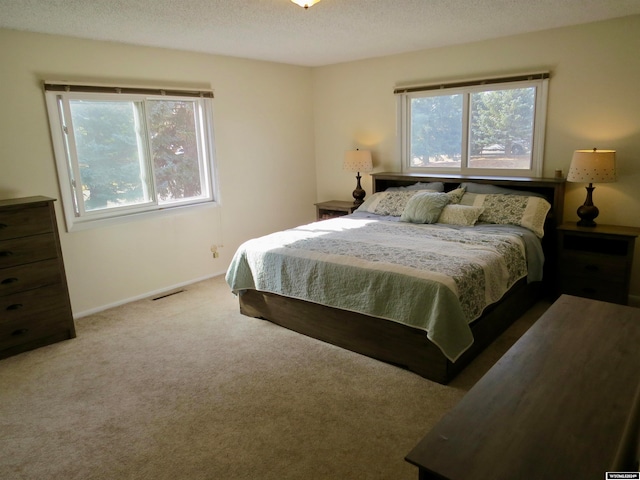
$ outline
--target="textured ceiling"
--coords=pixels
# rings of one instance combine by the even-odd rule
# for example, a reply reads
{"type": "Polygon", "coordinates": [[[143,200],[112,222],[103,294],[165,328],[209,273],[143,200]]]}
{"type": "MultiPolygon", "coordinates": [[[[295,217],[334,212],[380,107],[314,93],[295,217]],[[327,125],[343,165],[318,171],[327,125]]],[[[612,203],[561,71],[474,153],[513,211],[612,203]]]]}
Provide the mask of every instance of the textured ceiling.
{"type": "Polygon", "coordinates": [[[318,66],[474,41],[631,15],[640,14],[640,0],[324,0],[307,10],[285,0],[0,0],[0,27],[38,32],[218,54],[307,66],[318,66]]]}

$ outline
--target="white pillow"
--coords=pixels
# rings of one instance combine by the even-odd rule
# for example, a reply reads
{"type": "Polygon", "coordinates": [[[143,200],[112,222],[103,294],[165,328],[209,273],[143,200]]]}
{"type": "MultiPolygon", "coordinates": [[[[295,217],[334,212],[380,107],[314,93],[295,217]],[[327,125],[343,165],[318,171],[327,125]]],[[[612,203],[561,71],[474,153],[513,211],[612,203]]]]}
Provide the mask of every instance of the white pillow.
{"type": "Polygon", "coordinates": [[[446,224],[468,226],[473,226],[484,211],[484,207],[465,206],[465,205],[454,204],[452,205],[446,205],[442,211],[438,220],[437,223],[446,224]]]}

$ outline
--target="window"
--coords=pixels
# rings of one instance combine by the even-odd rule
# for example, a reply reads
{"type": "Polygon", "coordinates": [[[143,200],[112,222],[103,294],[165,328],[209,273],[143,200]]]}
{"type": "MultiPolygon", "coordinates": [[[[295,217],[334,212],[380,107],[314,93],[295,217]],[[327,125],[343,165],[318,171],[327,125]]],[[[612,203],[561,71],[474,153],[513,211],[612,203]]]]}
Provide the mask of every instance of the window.
{"type": "Polygon", "coordinates": [[[400,154],[404,171],[417,172],[452,173],[515,176],[541,176],[542,169],[548,73],[473,82],[395,89],[398,96],[400,154]]]}
{"type": "Polygon", "coordinates": [[[130,218],[137,214],[196,204],[214,202],[214,178],[212,116],[212,92],[162,91],[104,87],[62,85],[45,83],[45,91],[63,203],[68,230],[130,218]]]}

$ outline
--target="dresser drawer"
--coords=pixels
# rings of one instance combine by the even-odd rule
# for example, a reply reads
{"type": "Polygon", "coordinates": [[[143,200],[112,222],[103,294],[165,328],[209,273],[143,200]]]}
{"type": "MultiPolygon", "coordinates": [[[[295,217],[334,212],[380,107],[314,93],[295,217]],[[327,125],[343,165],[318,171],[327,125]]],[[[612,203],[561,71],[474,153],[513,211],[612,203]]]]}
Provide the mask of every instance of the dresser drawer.
{"type": "Polygon", "coordinates": [[[588,254],[584,254],[573,252],[563,252],[560,257],[559,264],[561,274],[569,272],[573,275],[583,275],[589,277],[610,278],[619,276],[624,277],[627,273],[627,263],[625,257],[612,256],[588,254]]]}
{"type": "Polygon", "coordinates": [[[55,259],[57,256],[57,251],[54,233],[47,233],[28,237],[5,240],[0,240],[0,269],[8,267],[20,265],[26,263],[30,263],[48,259],[55,259]]]}
{"type": "Polygon", "coordinates": [[[0,240],[16,238],[44,233],[52,232],[53,228],[50,207],[46,206],[37,206],[15,210],[9,210],[0,212],[0,240]]]}
{"type": "Polygon", "coordinates": [[[8,268],[0,269],[0,296],[8,295],[13,293],[55,284],[60,283],[62,279],[59,264],[57,259],[52,259],[8,268]]]}
{"type": "Polygon", "coordinates": [[[68,313],[65,308],[57,308],[59,309],[50,310],[48,314],[40,317],[29,320],[21,320],[5,322],[0,322],[0,354],[4,353],[3,350],[9,350],[14,347],[23,347],[32,342],[51,343],[46,341],[50,337],[58,337],[58,339],[68,338],[72,338],[76,335],[69,327],[68,313]]]}
{"type": "MultiPolygon", "coordinates": [[[[43,316],[47,316],[51,311],[56,311],[62,308],[68,310],[68,306],[67,293],[62,284],[57,284],[41,288],[29,290],[4,296],[0,296],[0,324],[11,321],[23,320],[23,321],[35,319],[43,316]]],[[[68,315],[72,314],[69,310],[68,315]]]]}

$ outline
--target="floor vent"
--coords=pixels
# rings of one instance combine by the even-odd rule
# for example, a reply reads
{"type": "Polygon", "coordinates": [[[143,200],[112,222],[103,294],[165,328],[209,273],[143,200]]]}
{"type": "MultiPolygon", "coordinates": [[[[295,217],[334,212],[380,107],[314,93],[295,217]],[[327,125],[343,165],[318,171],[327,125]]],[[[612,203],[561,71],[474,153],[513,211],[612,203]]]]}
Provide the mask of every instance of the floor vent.
{"type": "Polygon", "coordinates": [[[156,297],[151,300],[155,301],[158,300],[181,293],[185,291],[183,288],[182,290],[180,290],[169,293],[156,297]]]}

